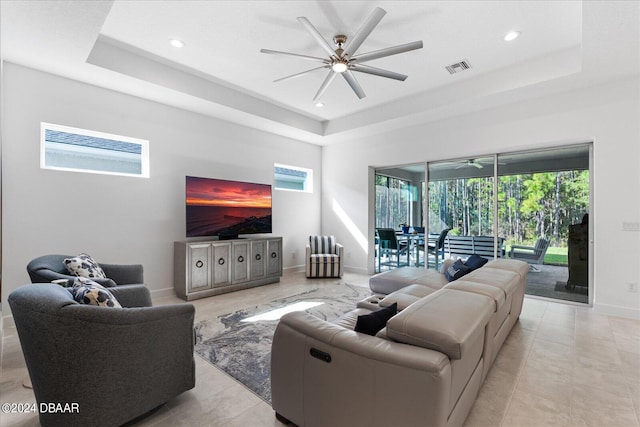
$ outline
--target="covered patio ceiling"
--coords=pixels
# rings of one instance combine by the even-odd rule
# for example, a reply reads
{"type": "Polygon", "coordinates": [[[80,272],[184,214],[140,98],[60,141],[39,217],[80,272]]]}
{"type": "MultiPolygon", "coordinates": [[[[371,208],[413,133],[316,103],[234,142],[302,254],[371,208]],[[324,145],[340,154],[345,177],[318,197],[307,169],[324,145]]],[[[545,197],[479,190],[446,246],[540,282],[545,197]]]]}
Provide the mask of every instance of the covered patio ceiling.
{"type": "MultiPolygon", "coordinates": [[[[498,175],[512,175],[548,172],[557,172],[575,170],[589,170],[589,143],[564,147],[521,152],[498,154],[498,175]]],[[[492,177],[494,173],[494,155],[489,155],[473,158],[466,158],[434,162],[429,162],[429,180],[433,181],[457,179],[492,177]]],[[[415,174],[425,174],[426,163],[417,163],[415,164],[376,169],[392,175],[394,170],[408,172],[415,174]]]]}

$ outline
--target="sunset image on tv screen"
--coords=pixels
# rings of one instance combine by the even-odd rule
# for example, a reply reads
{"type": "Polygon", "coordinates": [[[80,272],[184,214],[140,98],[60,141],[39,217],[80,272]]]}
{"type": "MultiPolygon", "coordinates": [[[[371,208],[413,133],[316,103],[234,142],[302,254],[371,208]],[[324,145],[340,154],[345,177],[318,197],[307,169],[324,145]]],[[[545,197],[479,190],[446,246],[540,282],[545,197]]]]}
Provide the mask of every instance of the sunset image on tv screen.
{"type": "Polygon", "coordinates": [[[242,234],[265,233],[272,233],[272,222],[271,185],[205,178],[192,177],[186,176],[186,237],[223,235],[230,236],[242,234]]]}

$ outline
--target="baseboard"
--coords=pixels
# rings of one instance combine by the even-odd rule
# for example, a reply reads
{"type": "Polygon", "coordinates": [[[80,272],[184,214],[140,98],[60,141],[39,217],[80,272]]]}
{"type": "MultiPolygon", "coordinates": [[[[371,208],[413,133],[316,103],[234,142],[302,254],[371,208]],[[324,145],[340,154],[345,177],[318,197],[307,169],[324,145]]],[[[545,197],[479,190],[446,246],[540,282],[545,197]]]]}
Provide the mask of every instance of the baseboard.
{"type": "Polygon", "coordinates": [[[595,303],[593,307],[594,312],[600,314],[611,316],[640,320],[640,309],[612,305],[606,304],[599,304],[595,303]]]}
{"type": "Polygon", "coordinates": [[[284,272],[289,273],[295,273],[304,272],[305,270],[305,266],[303,265],[295,265],[297,266],[284,267],[283,270],[283,274],[284,272]]]}
{"type": "Polygon", "coordinates": [[[163,288],[165,289],[151,290],[150,291],[152,298],[170,297],[176,295],[175,292],[174,288],[163,288]]]}

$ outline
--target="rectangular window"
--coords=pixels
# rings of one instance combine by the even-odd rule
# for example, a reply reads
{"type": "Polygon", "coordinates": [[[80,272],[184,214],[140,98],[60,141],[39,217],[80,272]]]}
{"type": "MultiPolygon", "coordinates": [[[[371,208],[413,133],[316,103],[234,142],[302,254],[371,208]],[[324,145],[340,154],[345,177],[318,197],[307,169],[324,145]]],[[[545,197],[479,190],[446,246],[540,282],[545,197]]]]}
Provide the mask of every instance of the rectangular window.
{"type": "Polygon", "coordinates": [[[41,168],[59,170],[142,177],[149,177],[149,164],[148,141],[129,137],[81,129],[46,123],[41,123],[41,168]]]}
{"type": "Polygon", "coordinates": [[[279,164],[274,164],[274,189],[306,192],[313,193],[313,171],[302,167],[290,166],[279,164]]]}

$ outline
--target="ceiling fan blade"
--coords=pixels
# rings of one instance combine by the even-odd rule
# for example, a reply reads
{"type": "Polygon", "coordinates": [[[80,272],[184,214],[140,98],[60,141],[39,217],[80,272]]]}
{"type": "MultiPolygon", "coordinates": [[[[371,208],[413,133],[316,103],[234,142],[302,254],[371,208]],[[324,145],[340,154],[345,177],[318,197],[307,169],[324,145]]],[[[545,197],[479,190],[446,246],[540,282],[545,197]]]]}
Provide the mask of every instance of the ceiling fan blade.
{"type": "Polygon", "coordinates": [[[409,76],[398,73],[366,65],[362,64],[355,64],[349,68],[353,71],[355,71],[374,75],[393,79],[403,81],[409,76]]]}
{"type": "Polygon", "coordinates": [[[389,56],[398,54],[421,48],[423,47],[423,41],[416,41],[410,43],[382,49],[375,51],[370,52],[359,55],[351,59],[352,61],[360,63],[389,56]]]}
{"type": "Polygon", "coordinates": [[[327,54],[331,57],[335,55],[335,52],[331,45],[330,45],[318,31],[310,22],[306,17],[297,17],[298,21],[302,24],[320,45],[327,54]]]}
{"type": "Polygon", "coordinates": [[[475,167],[479,169],[482,169],[484,166],[483,165],[479,163],[474,161],[470,165],[475,167]]]}
{"type": "Polygon", "coordinates": [[[291,75],[274,80],[274,82],[279,82],[288,80],[303,76],[317,70],[330,68],[329,64],[324,66],[318,67],[308,70],[291,75]]]}
{"type": "Polygon", "coordinates": [[[327,76],[320,87],[313,99],[315,101],[319,100],[333,80],[335,79],[337,73],[336,73],[332,70],[331,69],[329,73],[327,76]]]}
{"type": "Polygon", "coordinates": [[[350,41],[349,41],[345,47],[343,56],[349,57],[354,54],[364,41],[378,24],[387,12],[384,9],[377,7],[350,41]]]}
{"type": "Polygon", "coordinates": [[[267,49],[261,49],[260,52],[262,53],[278,55],[291,56],[300,59],[312,61],[317,62],[329,63],[330,61],[328,59],[299,54],[279,51],[267,49]]]}
{"type": "Polygon", "coordinates": [[[360,99],[361,99],[367,96],[366,95],[363,90],[360,86],[355,77],[350,70],[344,71],[346,72],[341,73],[343,77],[351,87],[358,97],[360,99]]]}

